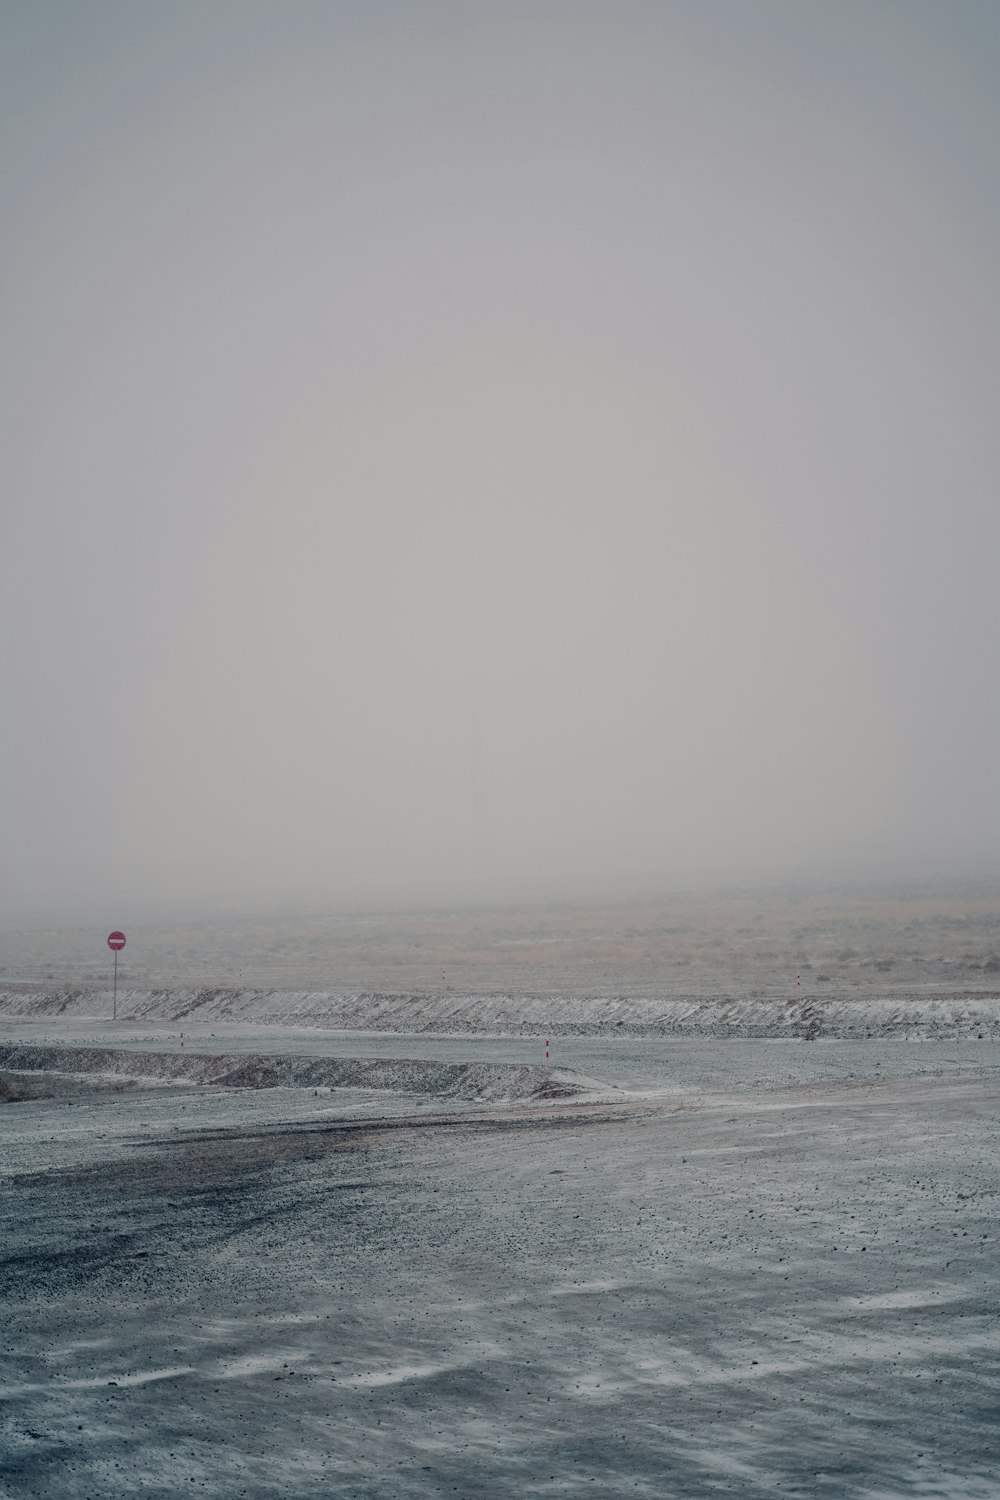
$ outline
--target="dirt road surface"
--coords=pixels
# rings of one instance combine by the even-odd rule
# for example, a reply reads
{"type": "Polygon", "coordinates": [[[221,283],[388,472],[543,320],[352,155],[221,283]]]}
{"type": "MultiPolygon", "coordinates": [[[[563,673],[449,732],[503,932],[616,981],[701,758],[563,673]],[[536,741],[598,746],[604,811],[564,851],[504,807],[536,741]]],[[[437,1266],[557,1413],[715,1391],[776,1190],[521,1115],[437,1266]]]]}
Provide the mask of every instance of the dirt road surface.
{"type": "Polygon", "coordinates": [[[559,1075],[581,1083],[561,1096],[471,1098],[418,1088],[422,1065],[539,1066],[537,1039],[365,1037],[213,1028],[185,1041],[200,1054],[409,1060],[390,1088],[376,1067],[357,1087],[244,1086],[88,1068],[82,1046],[172,1057],[177,1031],[5,1023],[0,1045],[67,1050],[38,1068],[0,1066],[1,1495],[56,1500],[134,1496],[432,1497],[821,1496],[866,1500],[911,1496],[990,1500],[1000,1494],[1000,1262],[1000,1046],[990,1041],[791,1042],[583,1038],[559,1044],[559,1075]]]}

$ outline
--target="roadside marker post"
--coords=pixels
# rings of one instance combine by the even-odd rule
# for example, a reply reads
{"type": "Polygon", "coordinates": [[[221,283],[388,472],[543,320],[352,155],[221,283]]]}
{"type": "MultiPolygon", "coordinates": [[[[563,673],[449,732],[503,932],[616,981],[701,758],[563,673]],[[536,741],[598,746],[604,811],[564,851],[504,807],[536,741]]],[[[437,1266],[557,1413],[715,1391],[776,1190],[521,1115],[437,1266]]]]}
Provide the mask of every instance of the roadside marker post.
{"type": "Polygon", "coordinates": [[[550,1043],[549,1039],[545,1039],[545,1057],[547,1061],[549,1058],[549,1049],[550,1043]]]}
{"type": "Polygon", "coordinates": [[[114,930],[108,935],[107,942],[109,947],[114,953],[113,1013],[113,1020],[116,1020],[117,1000],[117,974],[118,952],[126,946],[126,935],[119,930],[114,930]]]}

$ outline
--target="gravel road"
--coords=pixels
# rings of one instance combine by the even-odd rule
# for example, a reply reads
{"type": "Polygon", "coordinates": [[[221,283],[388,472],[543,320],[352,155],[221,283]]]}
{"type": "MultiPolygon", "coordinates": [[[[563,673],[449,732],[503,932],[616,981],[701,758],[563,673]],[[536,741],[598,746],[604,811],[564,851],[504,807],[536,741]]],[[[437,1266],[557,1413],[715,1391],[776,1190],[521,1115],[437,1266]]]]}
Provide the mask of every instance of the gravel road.
{"type": "MultiPolygon", "coordinates": [[[[65,1074],[63,1091],[0,1105],[3,1333],[0,1495],[55,1500],[133,1496],[423,1497],[821,1495],[870,1500],[909,1496],[986,1500],[1000,1494],[998,1193],[999,1046],[992,1042],[770,1042],[624,1038],[559,1042],[558,1066],[605,1085],[578,1098],[486,1103],[381,1089],[236,1088],[65,1074]]],[[[205,1031],[185,1043],[217,1054],[310,1054],[474,1064],[540,1064],[535,1039],[321,1036],[305,1047],[301,1029],[205,1031]]],[[[178,1037],[149,1026],[114,1035],[75,1025],[56,1044],[174,1050],[178,1037]]],[[[40,1038],[28,1022],[4,1027],[6,1044],[40,1038]]]]}

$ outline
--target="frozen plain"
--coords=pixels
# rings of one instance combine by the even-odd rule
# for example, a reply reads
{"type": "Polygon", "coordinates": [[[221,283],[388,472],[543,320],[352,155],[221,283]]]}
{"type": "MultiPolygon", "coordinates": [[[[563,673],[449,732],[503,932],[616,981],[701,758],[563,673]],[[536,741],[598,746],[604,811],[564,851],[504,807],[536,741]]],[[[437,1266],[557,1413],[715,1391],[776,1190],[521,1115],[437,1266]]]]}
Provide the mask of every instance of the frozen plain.
{"type": "Polygon", "coordinates": [[[375,1087],[229,1087],[156,1076],[180,1054],[178,1028],[144,1020],[115,1027],[81,1017],[0,1023],[5,1089],[30,1096],[0,1107],[4,1306],[0,1495],[51,1497],[204,1494],[219,1496],[702,1496],[993,1497],[1000,1494],[1000,1270],[997,1253],[1000,1044],[991,1038],[778,1040],[590,1035],[554,1039],[555,1098],[502,1080],[544,1077],[542,1038],[374,1034],[184,1022],[186,1058],[370,1059],[375,1087]],[[472,1063],[493,1085],[442,1093],[440,1067],[472,1063]],[[137,1074],[93,1072],[95,1048],[131,1051],[137,1074]],[[52,1071],[51,1047],[65,1047],[65,1073],[52,1071]]]}

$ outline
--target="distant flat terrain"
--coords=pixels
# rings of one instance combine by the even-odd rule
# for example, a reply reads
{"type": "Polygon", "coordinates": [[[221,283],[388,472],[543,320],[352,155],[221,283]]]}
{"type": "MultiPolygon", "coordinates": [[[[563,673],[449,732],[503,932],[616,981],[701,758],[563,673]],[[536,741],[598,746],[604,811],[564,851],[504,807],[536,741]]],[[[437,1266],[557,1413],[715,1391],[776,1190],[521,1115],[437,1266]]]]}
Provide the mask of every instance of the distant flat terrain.
{"type": "MultiPolygon", "coordinates": [[[[659,897],[613,901],[374,913],[302,913],[135,924],[116,918],[129,932],[119,965],[120,988],[127,992],[223,990],[254,992],[376,994],[403,996],[533,995],[542,998],[771,999],[983,993],[1000,998],[1000,877],[979,875],[713,890],[679,890],[659,897]]],[[[0,931],[0,992],[21,989],[110,992],[111,966],[103,929],[0,931]]]]}

